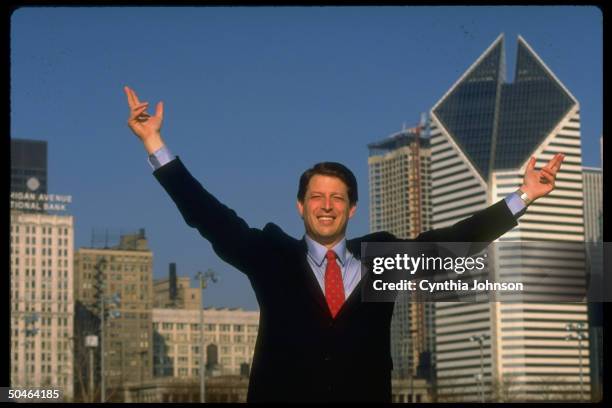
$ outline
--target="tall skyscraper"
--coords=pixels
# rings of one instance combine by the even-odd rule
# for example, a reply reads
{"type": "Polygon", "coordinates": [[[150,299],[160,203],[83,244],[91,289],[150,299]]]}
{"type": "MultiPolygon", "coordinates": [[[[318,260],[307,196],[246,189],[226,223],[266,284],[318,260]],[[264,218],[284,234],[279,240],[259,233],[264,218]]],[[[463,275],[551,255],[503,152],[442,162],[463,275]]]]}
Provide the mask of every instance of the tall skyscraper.
{"type": "MultiPolygon", "coordinates": [[[[536,201],[519,220],[519,225],[498,241],[538,241],[550,248],[534,255],[541,257],[545,252],[547,265],[552,271],[546,279],[546,290],[555,289],[562,294],[570,287],[585,287],[584,251],[572,250],[584,240],[583,198],[579,103],[522,37],[518,38],[515,80],[511,84],[505,81],[505,53],[502,33],[442,97],[431,110],[431,171],[432,227],[437,228],[448,226],[502,199],[521,185],[526,164],[532,155],[537,158],[536,168],[540,168],[559,151],[565,154],[565,160],[557,176],[556,189],[549,195],[536,201]]],[[[579,398],[580,358],[579,341],[566,341],[566,323],[587,323],[586,303],[514,303],[497,301],[488,303],[436,302],[436,363],[439,401],[480,401],[480,342],[469,340],[473,336],[487,335],[483,343],[484,387],[486,398],[529,400],[579,398]]],[[[512,266],[520,268],[523,280],[535,279],[541,267],[532,258],[503,256],[501,248],[490,263],[492,273],[500,274],[512,266]]],[[[583,364],[585,396],[589,394],[588,364],[583,364]]],[[[582,354],[588,362],[588,339],[582,341],[582,354]]]]}
{"type": "MultiPolygon", "coordinates": [[[[148,246],[144,228],[137,233],[121,235],[119,244],[108,248],[80,248],[76,251],[74,260],[76,313],[75,328],[75,358],[80,369],[75,374],[75,379],[81,400],[88,397],[89,360],[87,351],[84,346],[86,335],[99,335],[99,343],[104,342],[104,369],[106,381],[106,397],[108,401],[122,401],[121,386],[126,382],[140,382],[152,378],[153,346],[152,317],[153,297],[152,270],[153,255],[148,246]],[[105,319],[104,336],[100,334],[100,296],[104,296],[108,313],[105,319]],[[120,313],[114,317],[110,313],[114,310],[120,313]]],[[[95,380],[97,396],[100,391],[99,369],[96,369],[95,380]]],[[[100,365],[99,347],[95,367],[100,365]]]]}
{"type": "Polygon", "coordinates": [[[73,325],[74,313],[73,290],[73,217],[66,215],[52,215],[12,210],[10,216],[10,243],[11,349],[10,353],[11,379],[11,388],[53,388],[62,390],[64,401],[71,401],[73,397],[73,325]]]}
{"type": "Polygon", "coordinates": [[[377,142],[368,145],[369,153],[368,161],[369,169],[370,201],[370,228],[372,232],[386,230],[401,238],[415,238],[420,232],[430,229],[431,215],[429,196],[430,185],[429,168],[430,156],[429,139],[423,135],[418,135],[414,129],[405,129],[377,142]]]}
{"type": "Polygon", "coordinates": [[[73,290],[73,216],[47,213],[47,209],[65,211],[65,204],[56,205],[52,202],[71,202],[71,196],[47,196],[47,141],[11,139],[11,205],[10,218],[11,336],[11,387],[30,388],[44,387],[61,389],[64,402],[73,399],[73,327],[74,313],[73,290]]]}
{"type": "MultiPolygon", "coordinates": [[[[405,129],[386,138],[368,145],[369,151],[368,163],[369,167],[370,203],[370,228],[372,232],[384,230],[392,233],[399,238],[414,238],[431,227],[430,187],[431,183],[429,175],[430,159],[429,139],[420,134],[424,124],[416,128],[405,129]]],[[[425,377],[429,380],[432,373],[431,360],[434,351],[433,334],[434,321],[433,304],[416,301],[415,297],[401,296],[396,300],[391,326],[391,350],[394,367],[393,374],[395,378],[407,378],[417,376],[425,377]]]]}

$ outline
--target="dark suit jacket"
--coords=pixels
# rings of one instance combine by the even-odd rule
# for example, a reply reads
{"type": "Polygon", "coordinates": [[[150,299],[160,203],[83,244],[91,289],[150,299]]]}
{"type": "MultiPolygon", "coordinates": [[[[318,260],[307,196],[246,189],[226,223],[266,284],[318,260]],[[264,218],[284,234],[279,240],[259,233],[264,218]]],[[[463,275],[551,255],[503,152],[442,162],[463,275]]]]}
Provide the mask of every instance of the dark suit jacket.
{"type": "MultiPolygon", "coordinates": [[[[348,297],[335,319],[331,317],[324,295],[307,261],[305,240],[298,240],[288,235],[271,222],[262,229],[252,228],[232,210],[221,203],[200,185],[178,158],[154,171],[154,175],[176,204],[187,224],[197,229],[203,237],[210,241],[215,252],[224,260],[246,274],[255,292],[260,308],[260,322],[249,386],[248,401],[356,401],[391,402],[391,385],[390,324],[394,303],[361,302],[359,294],[361,282],[348,297]]],[[[425,232],[416,239],[422,241],[457,241],[490,242],[516,225],[515,219],[503,200],[450,227],[425,232]]],[[[355,256],[360,257],[360,243],[399,241],[392,234],[380,232],[347,241],[347,247],[355,256]]]]}

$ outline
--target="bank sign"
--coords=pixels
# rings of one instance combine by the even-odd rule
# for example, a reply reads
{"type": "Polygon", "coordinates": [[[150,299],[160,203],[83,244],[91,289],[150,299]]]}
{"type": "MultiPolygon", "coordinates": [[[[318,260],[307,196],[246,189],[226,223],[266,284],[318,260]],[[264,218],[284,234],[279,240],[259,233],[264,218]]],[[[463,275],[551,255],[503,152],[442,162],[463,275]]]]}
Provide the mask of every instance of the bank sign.
{"type": "Polygon", "coordinates": [[[11,204],[11,209],[22,210],[53,211],[66,211],[66,205],[71,203],[73,197],[69,195],[45,194],[41,193],[19,192],[11,192],[10,198],[11,204]]]}

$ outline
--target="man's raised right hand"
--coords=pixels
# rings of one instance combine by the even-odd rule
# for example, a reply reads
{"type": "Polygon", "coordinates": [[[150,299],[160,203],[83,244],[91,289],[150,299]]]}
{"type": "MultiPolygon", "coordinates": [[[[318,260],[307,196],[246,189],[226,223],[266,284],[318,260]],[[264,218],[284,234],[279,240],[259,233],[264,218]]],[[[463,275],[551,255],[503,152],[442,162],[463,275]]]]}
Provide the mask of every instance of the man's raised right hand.
{"type": "Polygon", "coordinates": [[[149,115],[146,111],[148,107],[148,102],[140,102],[135,92],[126,85],[124,89],[127,96],[128,103],[130,110],[130,115],[128,121],[128,126],[132,131],[143,143],[145,148],[149,154],[152,154],[164,145],[160,132],[163,119],[163,104],[160,100],[156,106],[155,116],[149,115]]]}

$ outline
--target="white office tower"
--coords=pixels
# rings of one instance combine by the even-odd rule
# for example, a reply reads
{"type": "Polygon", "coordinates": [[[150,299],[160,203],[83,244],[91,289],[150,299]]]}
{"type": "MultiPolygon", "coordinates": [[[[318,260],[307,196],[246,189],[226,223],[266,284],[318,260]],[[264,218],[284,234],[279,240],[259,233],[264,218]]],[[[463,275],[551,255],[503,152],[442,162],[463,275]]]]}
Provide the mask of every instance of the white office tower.
{"type": "Polygon", "coordinates": [[[536,170],[542,167],[558,152],[565,153],[565,160],[557,176],[556,189],[549,195],[536,201],[519,220],[519,225],[497,241],[533,241],[541,250],[526,250],[518,257],[507,247],[494,252],[488,266],[496,279],[511,279],[517,272],[526,286],[524,303],[499,301],[478,303],[470,302],[436,303],[436,346],[437,392],[439,401],[531,401],[579,399],[581,379],[585,399],[590,394],[588,340],[567,340],[566,323],[584,324],[583,334],[588,332],[587,303],[536,303],[544,297],[533,292],[539,288],[545,292],[564,295],[584,288],[584,250],[576,250],[584,240],[583,195],[579,103],[522,37],[518,37],[515,80],[511,84],[505,81],[505,53],[502,33],[431,109],[431,141],[432,221],[434,229],[448,226],[502,199],[520,186],[527,163],[532,155],[537,158],[536,170]],[[547,276],[541,275],[545,266],[547,276]]]}
{"type": "Polygon", "coordinates": [[[10,359],[12,388],[31,389],[40,388],[61,390],[64,401],[71,401],[73,394],[73,321],[74,313],[73,290],[73,216],[26,212],[12,210],[11,214],[10,251],[11,341],[10,359]]]}

